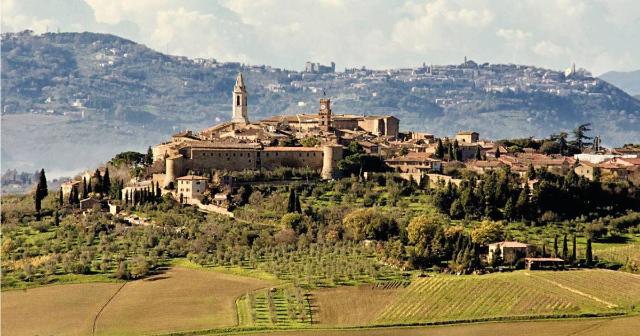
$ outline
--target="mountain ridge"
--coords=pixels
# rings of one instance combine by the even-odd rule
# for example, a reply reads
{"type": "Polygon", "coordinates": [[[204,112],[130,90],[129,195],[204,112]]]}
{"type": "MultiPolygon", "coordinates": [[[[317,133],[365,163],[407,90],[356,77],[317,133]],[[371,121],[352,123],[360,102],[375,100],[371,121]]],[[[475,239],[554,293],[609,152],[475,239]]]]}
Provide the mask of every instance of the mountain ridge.
{"type": "Polygon", "coordinates": [[[603,74],[598,77],[620,88],[631,95],[635,97],[640,96],[640,69],[633,71],[610,71],[603,74]]]}
{"type": "Polygon", "coordinates": [[[498,138],[515,137],[543,137],[588,121],[594,123],[594,131],[603,138],[605,144],[620,144],[640,139],[640,102],[616,87],[602,80],[579,74],[565,76],[562,72],[530,66],[506,64],[476,64],[472,61],[460,65],[420,66],[415,68],[382,70],[350,69],[337,73],[313,73],[274,68],[266,65],[245,65],[234,62],[221,63],[211,59],[193,59],[162,54],[136,42],[113,35],[93,33],[51,33],[39,35],[24,32],[2,34],[3,168],[22,168],[29,171],[46,165],[59,170],[77,169],[82,164],[92,165],[106,160],[119,151],[127,149],[144,150],[147,146],[167,138],[172,132],[185,129],[201,129],[229,119],[231,114],[231,92],[236,74],[244,72],[249,92],[249,117],[254,120],[279,114],[316,113],[318,100],[324,90],[332,98],[334,113],[375,114],[392,114],[401,119],[401,129],[426,131],[439,135],[449,135],[462,129],[475,129],[484,137],[498,138]]]}

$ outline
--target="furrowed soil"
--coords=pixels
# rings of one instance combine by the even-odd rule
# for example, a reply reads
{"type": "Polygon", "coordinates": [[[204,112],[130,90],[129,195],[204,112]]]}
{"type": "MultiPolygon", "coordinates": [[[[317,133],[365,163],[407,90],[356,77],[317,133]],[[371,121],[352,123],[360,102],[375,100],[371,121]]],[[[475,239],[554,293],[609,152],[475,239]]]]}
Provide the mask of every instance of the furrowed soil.
{"type": "Polygon", "coordinates": [[[209,271],[180,268],[171,268],[164,273],[140,280],[129,282],[118,292],[123,283],[92,283],[50,286],[25,290],[18,290],[2,292],[2,335],[92,335],[94,319],[96,319],[95,335],[143,335],[231,326],[236,324],[235,299],[249,291],[269,286],[270,282],[262,280],[209,271]]]}

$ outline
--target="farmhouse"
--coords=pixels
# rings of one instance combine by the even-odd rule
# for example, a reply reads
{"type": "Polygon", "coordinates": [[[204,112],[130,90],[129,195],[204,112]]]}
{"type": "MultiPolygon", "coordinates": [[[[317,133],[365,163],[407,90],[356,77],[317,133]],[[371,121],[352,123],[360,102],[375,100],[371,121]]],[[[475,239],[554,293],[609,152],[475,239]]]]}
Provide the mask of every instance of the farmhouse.
{"type": "Polygon", "coordinates": [[[518,260],[527,257],[532,248],[531,245],[514,241],[505,241],[489,244],[488,249],[488,253],[487,260],[490,264],[498,257],[502,258],[503,262],[507,264],[514,264],[518,260]]]}

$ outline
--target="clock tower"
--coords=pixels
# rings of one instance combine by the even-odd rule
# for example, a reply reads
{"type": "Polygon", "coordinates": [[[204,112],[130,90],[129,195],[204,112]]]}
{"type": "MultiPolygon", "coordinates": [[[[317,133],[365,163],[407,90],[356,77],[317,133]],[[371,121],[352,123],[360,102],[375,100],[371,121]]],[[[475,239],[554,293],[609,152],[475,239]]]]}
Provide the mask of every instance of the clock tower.
{"type": "Polygon", "coordinates": [[[321,130],[327,132],[331,131],[331,116],[330,99],[322,98],[320,100],[319,121],[318,125],[321,130]]]}

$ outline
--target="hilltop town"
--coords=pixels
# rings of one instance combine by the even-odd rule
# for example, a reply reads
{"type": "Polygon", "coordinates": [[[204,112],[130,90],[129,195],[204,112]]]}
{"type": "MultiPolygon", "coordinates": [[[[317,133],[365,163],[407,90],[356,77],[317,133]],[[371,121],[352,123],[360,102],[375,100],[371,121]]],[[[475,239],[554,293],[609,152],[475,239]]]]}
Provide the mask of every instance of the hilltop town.
{"type": "MultiPolygon", "coordinates": [[[[459,185],[465,171],[479,175],[492,171],[508,169],[533,187],[537,180],[530,177],[532,171],[538,170],[564,176],[572,172],[591,181],[628,182],[635,184],[640,183],[640,148],[631,146],[611,149],[603,148],[599,136],[589,142],[588,125],[581,125],[583,134],[577,147],[569,148],[567,135],[543,141],[524,138],[498,142],[482,138],[476,131],[461,131],[450,137],[437,138],[433,134],[401,130],[399,119],[391,115],[360,115],[340,113],[332,110],[331,98],[319,98],[318,114],[279,115],[252,122],[248,99],[249,93],[243,74],[239,73],[232,91],[231,120],[197,131],[187,130],[176,133],[167,141],[150,147],[153,163],[146,171],[129,182],[120,193],[123,201],[137,203],[143,192],[158,189],[184,204],[195,204],[203,209],[225,213],[232,205],[230,194],[234,188],[233,172],[252,171],[269,171],[280,168],[306,170],[317,177],[325,180],[377,172],[392,171],[402,178],[420,183],[451,183],[459,185]],[[344,168],[346,156],[354,154],[354,147],[380,164],[366,165],[361,163],[356,172],[344,168]],[[217,193],[211,193],[210,183],[218,186],[217,193]]],[[[74,188],[81,188],[81,179],[64,183],[65,196],[74,188]]],[[[84,181],[90,184],[92,176],[89,172],[84,181]]]]}

